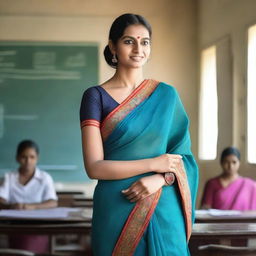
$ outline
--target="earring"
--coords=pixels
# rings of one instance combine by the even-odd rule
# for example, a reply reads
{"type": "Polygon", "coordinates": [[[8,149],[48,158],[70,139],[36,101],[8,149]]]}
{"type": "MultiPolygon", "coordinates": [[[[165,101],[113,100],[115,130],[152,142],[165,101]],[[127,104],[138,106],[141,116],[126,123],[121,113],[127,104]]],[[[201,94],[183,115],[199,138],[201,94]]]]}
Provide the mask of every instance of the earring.
{"type": "Polygon", "coordinates": [[[114,54],[112,58],[112,62],[115,63],[117,63],[118,62],[115,54],[114,54]]]}

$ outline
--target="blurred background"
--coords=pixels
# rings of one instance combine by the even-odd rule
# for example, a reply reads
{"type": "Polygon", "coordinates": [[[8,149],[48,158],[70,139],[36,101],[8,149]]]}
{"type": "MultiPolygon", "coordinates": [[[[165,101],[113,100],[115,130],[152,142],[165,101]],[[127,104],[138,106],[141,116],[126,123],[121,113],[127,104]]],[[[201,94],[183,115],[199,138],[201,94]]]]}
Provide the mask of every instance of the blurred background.
{"type": "Polygon", "coordinates": [[[240,171],[241,175],[256,179],[255,168],[256,158],[255,154],[256,142],[253,132],[256,109],[249,97],[255,95],[256,80],[254,76],[256,69],[255,45],[256,1],[252,0],[142,0],[138,1],[108,0],[43,0],[0,0],[0,176],[16,167],[15,158],[16,145],[23,139],[34,139],[41,148],[39,166],[51,174],[55,182],[57,189],[79,187],[90,196],[95,183],[88,179],[83,168],[80,137],[79,108],[83,91],[87,88],[101,83],[112,76],[113,71],[105,62],[102,51],[108,42],[108,33],[113,20],[121,14],[130,12],[142,15],[151,23],[153,29],[152,48],[152,55],[145,69],[145,77],[165,82],[174,86],[179,92],[191,121],[190,127],[193,152],[199,164],[200,173],[199,200],[206,180],[220,173],[219,156],[223,148],[232,145],[239,148],[242,155],[240,171]]]}

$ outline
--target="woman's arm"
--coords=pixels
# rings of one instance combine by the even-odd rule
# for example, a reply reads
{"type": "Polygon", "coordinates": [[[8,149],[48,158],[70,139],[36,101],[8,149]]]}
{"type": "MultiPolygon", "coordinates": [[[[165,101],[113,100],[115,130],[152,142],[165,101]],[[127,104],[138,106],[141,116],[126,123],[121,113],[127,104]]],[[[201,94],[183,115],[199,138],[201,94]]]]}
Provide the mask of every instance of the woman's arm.
{"type": "Polygon", "coordinates": [[[208,209],[212,208],[213,203],[214,191],[214,190],[211,180],[209,180],[205,185],[202,197],[201,204],[201,209],[208,209]]]}
{"type": "Polygon", "coordinates": [[[124,161],[120,161],[104,160],[104,154],[102,140],[100,130],[98,127],[90,126],[86,126],[82,128],[82,138],[83,154],[85,166],[88,176],[93,179],[102,179],[109,180],[122,179],[131,177],[145,173],[152,172],[164,173],[165,172],[171,172],[174,170],[181,159],[181,156],[178,155],[166,154],[153,158],[144,159],[138,160],[124,161]]]}
{"type": "Polygon", "coordinates": [[[136,202],[140,200],[142,200],[148,196],[156,192],[161,188],[164,186],[169,186],[165,181],[164,176],[161,174],[153,174],[155,175],[146,176],[141,178],[137,181],[133,183],[130,187],[124,190],[122,190],[123,195],[131,202],[136,202]]]}
{"type": "Polygon", "coordinates": [[[8,204],[6,200],[0,197],[0,209],[10,209],[10,205],[8,204]]]}
{"type": "Polygon", "coordinates": [[[23,204],[23,209],[28,210],[43,209],[54,208],[58,206],[58,204],[56,200],[49,199],[51,200],[47,200],[41,203],[39,203],[23,204]]]}
{"type": "Polygon", "coordinates": [[[57,201],[55,200],[48,200],[41,203],[22,203],[10,204],[6,202],[7,201],[2,198],[0,198],[0,209],[9,209],[26,210],[44,209],[45,209],[57,207],[58,205],[57,201]]]}

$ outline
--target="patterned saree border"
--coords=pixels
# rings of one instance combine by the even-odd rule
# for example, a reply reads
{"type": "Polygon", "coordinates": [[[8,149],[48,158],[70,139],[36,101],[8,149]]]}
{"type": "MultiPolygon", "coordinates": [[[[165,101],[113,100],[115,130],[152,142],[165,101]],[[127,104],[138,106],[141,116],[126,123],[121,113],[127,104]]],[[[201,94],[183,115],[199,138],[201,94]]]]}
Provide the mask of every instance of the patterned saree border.
{"type": "Polygon", "coordinates": [[[180,162],[177,169],[175,169],[174,174],[175,174],[178,185],[181,198],[184,215],[186,226],[186,233],[187,241],[189,241],[192,231],[192,207],[190,191],[186,173],[183,163],[183,161],[180,161],[180,162]]]}
{"type": "MultiPolygon", "coordinates": [[[[129,216],[123,228],[120,236],[113,251],[112,256],[132,256],[143,234],[146,229],[154,211],[160,197],[162,189],[141,201],[136,204],[129,216]]],[[[175,169],[174,173],[177,181],[180,194],[186,227],[186,236],[188,242],[192,232],[192,208],[190,192],[189,186],[185,169],[182,161],[180,161],[177,169],[175,169]]]]}
{"type": "Polygon", "coordinates": [[[145,80],[129,95],[127,99],[123,101],[120,105],[111,112],[108,115],[102,123],[101,128],[101,134],[104,142],[114,129],[118,123],[122,120],[134,109],[153,92],[159,83],[160,82],[150,79],[146,79],[148,80],[145,80]]]}
{"type": "Polygon", "coordinates": [[[129,216],[126,222],[119,238],[113,251],[112,256],[132,256],[137,246],[140,241],[142,236],[148,225],[152,215],[156,207],[162,191],[162,188],[155,193],[136,203],[136,204],[129,216]]]}

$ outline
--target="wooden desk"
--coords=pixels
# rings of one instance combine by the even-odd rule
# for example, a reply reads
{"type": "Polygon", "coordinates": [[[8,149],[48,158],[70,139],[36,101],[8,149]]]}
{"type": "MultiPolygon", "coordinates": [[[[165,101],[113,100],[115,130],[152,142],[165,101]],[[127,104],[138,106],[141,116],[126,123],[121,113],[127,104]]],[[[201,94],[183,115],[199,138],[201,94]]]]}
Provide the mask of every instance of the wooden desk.
{"type": "Polygon", "coordinates": [[[93,206],[93,199],[91,198],[85,197],[84,195],[76,194],[60,194],[62,195],[58,195],[58,205],[62,207],[79,207],[86,208],[84,207],[92,208],[93,206]]]}
{"type": "Polygon", "coordinates": [[[62,195],[84,195],[84,192],[83,191],[79,191],[78,189],[78,191],[70,190],[64,190],[62,191],[61,189],[60,191],[56,191],[57,195],[57,196],[62,195]]]}
{"type": "MultiPolygon", "coordinates": [[[[72,213],[66,218],[58,219],[59,218],[35,219],[31,219],[4,217],[0,217],[0,233],[5,234],[14,234],[18,233],[27,234],[46,234],[51,237],[58,234],[77,234],[86,235],[90,234],[91,230],[92,209],[88,208],[72,213]],[[83,210],[87,211],[87,213],[83,215],[83,210]]],[[[230,245],[232,241],[243,239],[256,238],[256,223],[195,223],[193,229],[190,244],[191,251],[196,251],[198,246],[209,243],[214,240],[216,243],[230,245]]],[[[53,252],[53,248],[51,248],[51,252],[53,252]]]]}
{"type": "Polygon", "coordinates": [[[245,211],[238,215],[230,215],[214,216],[208,213],[202,214],[197,214],[196,212],[196,223],[234,223],[232,222],[239,223],[245,222],[247,223],[251,223],[256,222],[256,211],[245,211]]]}
{"type": "Polygon", "coordinates": [[[211,238],[218,239],[226,239],[247,238],[256,238],[256,223],[196,223],[193,228],[192,237],[192,238],[201,239],[211,238]]]}
{"type": "Polygon", "coordinates": [[[64,223],[57,223],[57,224],[53,222],[49,223],[35,222],[33,223],[27,224],[23,223],[17,224],[13,224],[7,223],[9,224],[0,223],[0,233],[8,235],[13,234],[31,234],[44,235],[46,234],[50,236],[52,235],[63,234],[79,234],[86,235],[90,234],[91,230],[91,223],[74,223],[68,224],[64,223]]]}
{"type": "Polygon", "coordinates": [[[53,223],[57,224],[64,223],[87,222],[91,223],[92,217],[92,212],[93,212],[92,208],[77,208],[60,207],[56,208],[40,210],[0,210],[0,223],[2,224],[6,223],[13,224],[19,224],[26,223],[24,224],[43,223],[53,223]],[[59,214],[55,212],[59,211],[63,214],[59,214]],[[44,217],[46,213],[47,217],[44,217]]]}
{"type": "Polygon", "coordinates": [[[8,235],[15,234],[27,234],[48,235],[50,238],[50,253],[54,253],[54,236],[60,234],[71,234],[86,235],[90,235],[91,229],[92,209],[76,209],[76,211],[73,211],[74,209],[70,208],[72,211],[68,216],[64,218],[57,218],[54,214],[54,217],[51,217],[51,213],[53,213],[54,209],[48,209],[49,214],[46,218],[34,216],[34,218],[23,217],[5,216],[0,216],[0,233],[8,235]]]}
{"type": "Polygon", "coordinates": [[[247,223],[198,223],[194,224],[191,238],[189,244],[192,256],[194,255],[198,255],[198,246],[208,244],[219,244],[226,245],[241,246],[241,242],[245,246],[249,238],[250,239],[256,239],[256,223],[247,223]]]}

